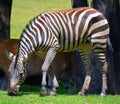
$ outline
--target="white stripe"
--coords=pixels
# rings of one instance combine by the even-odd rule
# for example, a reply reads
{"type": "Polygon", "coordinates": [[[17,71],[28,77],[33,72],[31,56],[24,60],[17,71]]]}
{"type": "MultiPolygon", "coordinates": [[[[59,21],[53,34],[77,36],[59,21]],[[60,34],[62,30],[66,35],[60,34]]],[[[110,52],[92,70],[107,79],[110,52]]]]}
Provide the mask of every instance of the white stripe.
{"type": "Polygon", "coordinates": [[[21,49],[20,54],[22,54],[24,57],[24,55],[28,55],[28,54],[21,45],[20,48],[21,49]]]}
{"type": "MultiPolygon", "coordinates": [[[[75,18],[76,12],[77,14],[80,10],[81,12],[81,9],[76,10],[73,14],[72,13],[71,20],[72,24],[75,24],[75,18]]],[[[77,21],[77,20],[76,19],[76,21],[77,21]]]]}
{"type": "Polygon", "coordinates": [[[64,22],[68,23],[68,21],[64,14],[61,12],[60,11],[60,15],[62,16],[64,22]]]}
{"type": "MultiPolygon", "coordinates": [[[[50,30],[53,30],[57,36],[58,32],[53,25],[50,20],[52,20],[52,17],[48,17],[50,18],[46,17],[46,19],[47,21],[50,26],[50,30]]],[[[54,24],[56,25],[55,22],[54,24]]],[[[49,14],[49,16],[50,16],[50,15],[49,14]]]]}
{"type": "Polygon", "coordinates": [[[62,30],[57,17],[52,13],[50,13],[55,19],[57,23],[56,25],[59,31],[63,31],[62,30]],[[58,24],[58,25],[57,26],[57,24],[58,24]]]}
{"type": "MultiPolygon", "coordinates": [[[[37,30],[38,40],[39,42],[36,43],[40,45],[38,46],[40,46],[42,40],[41,39],[41,35],[40,31],[36,25],[35,25],[33,21],[32,22],[32,26],[37,30]]],[[[38,16],[38,18],[39,18],[39,17],[38,16]]]]}
{"type": "Polygon", "coordinates": [[[103,31],[98,32],[94,34],[92,34],[91,38],[96,38],[102,36],[110,34],[109,33],[109,28],[103,31]]]}
{"type": "Polygon", "coordinates": [[[23,33],[23,37],[24,37],[30,42],[30,46],[33,48],[30,50],[34,50],[34,49],[33,45],[31,41],[25,33],[23,33]]]}
{"type": "Polygon", "coordinates": [[[70,16],[69,18],[69,13],[73,12],[74,10],[74,9],[67,12],[66,13],[67,19],[66,23],[69,22],[71,23],[70,16]]]}
{"type": "Polygon", "coordinates": [[[58,17],[58,18],[60,21],[61,22],[62,26],[61,25],[60,26],[61,32],[60,30],[61,35],[60,33],[61,37],[61,40],[60,38],[61,44],[61,48],[66,47],[64,48],[68,48],[65,46],[69,43],[68,42],[67,36],[68,38],[67,34],[68,35],[67,29],[62,19],[59,15],[60,14],[55,13],[58,17]],[[63,37],[64,35],[65,35],[66,41],[65,39],[65,42],[67,43],[63,44],[63,37]],[[65,34],[64,34],[63,35],[63,30],[64,28],[65,32],[65,34]],[[62,29],[62,27],[63,25],[63,28],[63,29],[62,29]]]}
{"type": "Polygon", "coordinates": [[[97,43],[95,42],[102,43],[106,43],[107,41],[107,39],[91,39],[91,43],[97,43]]]}
{"type": "Polygon", "coordinates": [[[75,38],[75,45],[77,45],[77,41],[76,40],[78,40],[78,36],[79,32],[78,34],[80,23],[81,25],[81,21],[83,17],[86,13],[87,12],[92,10],[94,9],[88,9],[86,10],[79,15],[77,23],[75,26],[75,36],[76,34],[75,38]]]}
{"type": "Polygon", "coordinates": [[[98,13],[90,14],[87,18],[84,26],[81,34],[81,39],[83,37],[88,28],[88,25],[90,21],[93,17],[97,17],[97,16],[101,15],[99,12],[98,13]]]}
{"type": "Polygon", "coordinates": [[[68,24],[68,25],[70,33],[69,36],[70,34],[70,47],[73,47],[73,38],[74,40],[73,35],[73,31],[71,23],[68,24]]]}
{"type": "Polygon", "coordinates": [[[25,46],[23,42],[20,43],[21,45],[20,48],[23,49],[24,53],[30,52],[28,51],[27,47],[25,46]],[[24,48],[26,48],[24,49],[24,48]],[[26,50],[25,50],[26,49],[26,50]],[[27,51],[27,52],[26,51],[27,51]]]}
{"type": "MultiPolygon", "coordinates": [[[[35,34],[31,34],[30,32],[26,27],[26,32],[31,36],[35,44],[35,47],[37,47],[37,45],[36,40],[34,35],[37,35],[35,34]]],[[[30,29],[31,29],[31,28],[30,27],[30,29]]],[[[32,43],[33,45],[33,42],[32,43]]]]}
{"type": "Polygon", "coordinates": [[[45,14],[41,14],[39,17],[38,15],[38,19],[42,21],[46,26],[48,26],[44,19],[47,18],[45,16],[45,14]],[[45,18],[43,19],[42,20],[41,15],[45,18]]]}
{"type": "Polygon", "coordinates": [[[107,20],[105,19],[103,20],[102,20],[93,24],[90,28],[88,32],[89,35],[94,29],[95,29],[106,24],[108,24],[107,20]]]}
{"type": "Polygon", "coordinates": [[[22,45],[25,47],[26,47],[27,51],[28,53],[30,49],[31,51],[30,46],[26,41],[24,37],[23,37],[21,42],[19,43],[22,45]],[[27,46],[24,45],[24,44],[25,42],[27,46]],[[23,40],[24,42],[24,43],[22,42],[23,40]],[[29,50],[28,51],[28,49],[29,49],[29,50]]]}
{"type": "MultiPolygon", "coordinates": [[[[61,17],[59,18],[62,24],[63,28],[65,32],[65,34],[63,34],[65,37],[65,41],[64,48],[67,49],[68,49],[68,31],[65,23],[63,22],[65,21],[63,17],[63,20],[61,17]]],[[[69,21],[69,17],[67,13],[68,13],[67,11],[66,15],[69,21]]]]}
{"type": "Polygon", "coordinates": [[[31,36],[33,35],[34,43],[35,43],[35,47],[37,47],[37,43],[35,38],[37,34],[36,33],[31,26],[32,25],[33,27],[34,23],[33,20],[31,25],[29,25],[30,30],[35,34],[30,34],[32,35],[31,36]],[[35,35],[35,36],[34,37],[34,35],[35,35]]]}
{"type": "Polygon", "coordinates": [[[45,38],[43,41],[45,42],[42,44],[45,44],[47,39],[47,32],[45,28],[41,23],[36,20],[38,19],[35,19],[35,21],[42,29],[44,34],[43,34],[45,38]]]}
{"type": "Polygon", "coordinates": [[[69,30],[67,31],[70,31],[70,34],[67,35],[70,35],[70,48],[73,48],[73,38],[74,40],[73,36],[73,32],[72,25],[76,23],[75,22],[74,16],[77,12],[81,10],[82,9],[80,9],[76,11],[73,9],[73,10],[66,13],[67,18],[68,20],[68,24],[67,22],[69,30]],[[72,11],[73,13],[71,16],[70,18],[69,13],[71,13],[72,11]],[[73,11],[74,11],[75,12],[73,12],[73,11]]]}
{"type": "MultiPolygon", "coordinates": [[[[59,37],[58,37],[58,31],[59,31],[59,28],[57,32],[50,21],[50,20],[52,17],[50,18],[45,17],[45,14],[41,15],[44,16],[45,20],[47,20],[48,24],[51,26],[50,28],[46,23],[47,26],[49,30],[48,32],[50,32],[47,34],[52,35],[52,37],[53,39],[52,39],[52,42],[53,40],[57,40],[57,42],[59,37]],[[56,34],[53,34],[53,31],[56,32],[56,34]],[[53,28],[51,29],[51,27],[53,28]],[[53,30],[52,30],[53,29],[53,30]],[[52,33],[52,34],[51,34],[52,33]],[[56,36],[57,36],[57,37],[56,36]]],[[[50,43],[48,43],[49,41],[46,41],[46,44],[50,44],[50,43]]],[[[50,39],[48,39],[48,37],[47,37],[47,40],[50,40],[50,39]]],[[[46,22],[43,19],[44,23],[46,22]]],[[[48,15],[47,12],[46,13],[48,15]]],[[[51,13],[52,14],[52,12],[51,13]]],[[[40,19],[40,18],[39,19],[40,19]]]]}
{"type": "MultiPolygon", "coordinates": [[[[46,15],[50,15],[49,16],[51,20],[54,24],[58,31],[59,29],[59,28],[51,16],[52,13],[46,15]]],[[[57,31],[56,34],[58,33],[57,31]]],[[[53,29],[54,29],[54,28],[53,27],[53,29]]]]}

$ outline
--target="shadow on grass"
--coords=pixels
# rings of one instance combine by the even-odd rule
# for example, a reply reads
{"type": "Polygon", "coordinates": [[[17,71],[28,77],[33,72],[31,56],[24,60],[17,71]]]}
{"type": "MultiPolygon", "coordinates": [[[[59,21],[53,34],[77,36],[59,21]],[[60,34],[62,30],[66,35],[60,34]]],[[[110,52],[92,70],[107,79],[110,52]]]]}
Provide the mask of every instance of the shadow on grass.
{"type": "MultiPolygon", "coordinates": [[[[41,87],[39,86],[26,85],[22,85],[19,92],[18,96],[28,95],[32,94],[33,95],[40,95],[40,91],[41,87]]],[[[72,94],[69,94],[65,88],[64,87],[60,87],[58,88],[57,89],[57,95],[68,95],[68,96],[72,94]]],[[[74,94],[71,95],[76,95],[77,94],[76,90],[74,94]]],[[[46,95],[49,96],[49,93],[46,95]]]]}

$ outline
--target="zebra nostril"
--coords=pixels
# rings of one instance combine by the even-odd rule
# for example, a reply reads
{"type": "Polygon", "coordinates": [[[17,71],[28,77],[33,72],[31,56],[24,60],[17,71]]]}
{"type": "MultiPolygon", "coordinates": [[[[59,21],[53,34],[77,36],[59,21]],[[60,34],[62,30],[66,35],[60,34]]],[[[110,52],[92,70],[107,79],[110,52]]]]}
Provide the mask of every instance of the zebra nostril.
{"type": "Polygon", "coordinates": [[[18,92],[18,90],[14,88],[9,88],[8,91],[8,95],[11,96],[17,96],[18,92]]]}

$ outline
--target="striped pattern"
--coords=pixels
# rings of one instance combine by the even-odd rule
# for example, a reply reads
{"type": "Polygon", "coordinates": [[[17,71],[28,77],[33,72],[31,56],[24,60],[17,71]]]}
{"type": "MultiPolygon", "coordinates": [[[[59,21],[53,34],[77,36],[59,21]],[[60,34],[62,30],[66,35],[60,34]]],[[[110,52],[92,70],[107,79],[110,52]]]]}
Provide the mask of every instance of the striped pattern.
{"type": "Polygon", "coordinates": [[[31,21],[30,22],[25,29],[22,34],[21,37],[20,47],[22,54],[26,55],[33,51],[37,49],[46,50],[47,50],[51,47],[56,48],[57,51],[68,51],[79,50],[80,48],[80,44],[89,41],[91,41],[93,44],[96,49],[96,47],[94,43],[100,43],[100,47],[102,46],[104,49],[106,43],[109,32],[108,23],[106,19],[104,18],[102,14],[97,11],[93,9],[85,8],[78,8],[76,9],[68,10],[68,11],[48,12],[43,13],[36,17],[31,21]],[[101,43],[102,41],[102,45],[101,43]]]}
{"type": "MultiPolygon", "coordinates": [[[[67,52],[77,50],[81,50],[88,56],[89,52],[90,54],[91,49],[93,49],[101,63],[101,69],[104,74],[106,74],[106,68],[107,68],[105,55],[106,43],[108,39],[109,30],[109,26],[107,21],[106,19],[101,13],[94,9],[86,7],[82,7],[84,8],[76,8],[71,10],[61,11],[46,12],[39,15],[33,19],[31,20],[22,33],[20,40],[19,51],[18,51],[16,60],[15,67],[19,65],[16,65],[21,63],[18,63],[24,60],[23,56],[24,57],[27,57],[31,52],[36,51],[43,51],[47,52],[46,58],[44,63],[42,67],[43,73],[44,71],[43,76],[42,82],[43,88],[46,84],[46,73],[49,67],[57,52],[67,52]]],[[[91,79],[89,73],[87,73],[87,76],[85,80],[84,90],[88,89],[89,83],[91,79]]],[[[85,67],[87,72],[89,71],[89,67],[88,65],[89,61],[88,58],[84,58],[84,54],[83,56],[83,62],[85,63],[85,67]]],[[[101,91],[105,93],[105,88],[101,91]]],[[[84,94],[84,93],[83,89],[80,93],[84,94]]],[[[103,74],[104,78],[102,79],[106,79],[104,75],[103,74]]],[[[104,83],[105,82],[106,84],[106,81],[102,82],[104,83]]],[[[103,85],[103,87],[105,86],[107,85],[103,85]]]]}

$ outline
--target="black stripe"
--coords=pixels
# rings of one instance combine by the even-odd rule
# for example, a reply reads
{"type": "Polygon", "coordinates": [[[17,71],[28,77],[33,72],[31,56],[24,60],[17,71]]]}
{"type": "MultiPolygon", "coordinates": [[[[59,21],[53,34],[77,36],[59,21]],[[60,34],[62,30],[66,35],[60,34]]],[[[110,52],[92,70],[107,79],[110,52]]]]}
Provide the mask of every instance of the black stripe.
{"type": "MultiPolygon", "coordinates": [[[[27,36],[27,37],[30,39],[28,40],[26,38],[27,42],[29,42],[30,47],[30,50],[32,50],[32,45],[31,47],[30,42],[28,41],[30,40],[31,42],[32,44],[32,41],[31,40],[32,40],[32,38],[25,30],[24,32],[27,36]]],[[[25,38],[25,37],[24,36],[24,38],[25,38]]],[[[34,48],[34,47],[33,46],[33,48],[34,48]]]]}
{"type": "Polygon", "coordinates": [[[57,24],[56,19],[54,18],[54,16],[51,15],[51,13],[48,13],[49,15],[47,15],[50,21],[50,22],[51,23],[50,26],[53,32],[54,32],[54,34],[58,38],[58,34],[56,34],[52,28],[51,25],[54,27],[55,30],[58,32],[59,30],[57,28],[55,24],[57,24]],[[52,19],[55,21],[53,22],[52,19]],[[51,19],[51,17],[53,18],[51,19]],[[49,15],[50,15],[50,16],[49,15]],[[51,17],[50,16],[51,16],[51,17]]]}
{"type": "MultiPolygon", "coordinates": [[[[59,35],[59,43],[64,45],[63,46],[63,48],[62,46],[60,51],[63,51],[64,50],[65,38],[65,34],[64,36],[65,32],[63,31],[63,34],[60,32],[59,35]],[[62,39],[63,39],[63,40],[62,41],[62,39]]],[[[54,13],[54,14],[58,19],[60,25],[62,29],[62,31],[63,29],[64,31],[62,24],[58,16],[54,13]]],[[[58,24],[58,26],[59,26],[59,25],[58,24]]]]}
{"type": "MultiPolygon", "coordinates": [[[[92,14],[97,12],[93,11],[92,9],[91,11],[87,11],[82,18],[81,22],[79,26],[79,30],[78,34],[79,32],[78,41],[78,47],[80,43],[81,38],[80,40],[81,36],[81,34],[83,30],[83,28],[86,23],[87,18],[92,14]]],[[[87,32],[85,32],[86,34],[83,35],[81,43],[82,43],[87,40],[86,39],[86,38],[87,32]],[[85,39],[85,40],[84,41],[84,39],[85,39]]],[[[88,25],[89,25],[89,24],[88,23],[88,25]]],[[[87,28],[87,30],[88,30],[88,29],[87,28]]]]}
{"type": "MultiPolygon", "coordinates": [[[[40,36],[38,36],[38,38],[41,38],[41,44],[40,45],[35,48],[37,48],[41,47],[42,49],[45,38],[44,32],[40,26],[40,25],[35,22],[35,21],[34,19],[34,23],[37,28],[38,26],[38,28],[40,32],[40,36]]],[[[36,16],[37,21],[41,23],[43,26],[44,28],[45,24],[37,17],[36,16]]],[[[42,18],[41,16],[40,18],[42,18]]],[[[38,35],[38,34],[37,33],[37,35],[38,35]]],[[[36,38],[37,38],[37,37],[36,37],[36,38]]]]}

